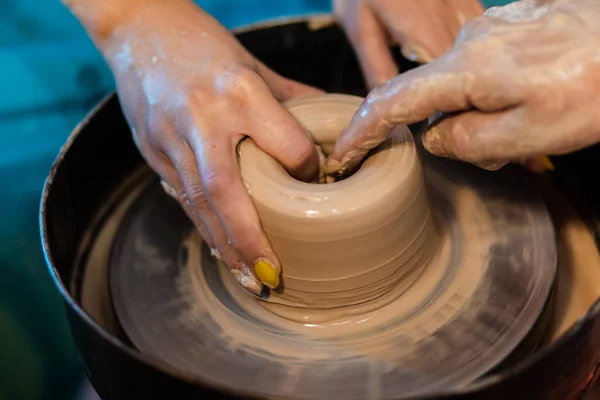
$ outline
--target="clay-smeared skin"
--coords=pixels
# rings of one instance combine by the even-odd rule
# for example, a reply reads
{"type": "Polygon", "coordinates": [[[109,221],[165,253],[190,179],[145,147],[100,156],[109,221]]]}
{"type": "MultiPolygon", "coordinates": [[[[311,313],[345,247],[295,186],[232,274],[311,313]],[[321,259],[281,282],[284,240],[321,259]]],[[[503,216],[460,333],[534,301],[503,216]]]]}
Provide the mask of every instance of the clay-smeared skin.
{"type": "Polygon", "coordinates": [[[593,0],[567,0],[545,1],[524,0],[502,7],[489,9],[483,16],[467,23],[461,31],[453,50],[429,64],[403,74],[375,88],[369,95],[339,139],[326,166],[327,172],[333,174],[352,167],[372,148],[382,141],[394,125],[411,123],[425,119],[439,112],[462,112],[443,120],[423,137],[425,147],[434,154],[475,163],[497,160],[516,160],[543,155],[564,154],[594,144],[600,140],[600,52],[600,3],[593,0]]]}
{"type": "Polygon", "coordinates": [[[406,58],[421,62],[428,62],[440,56],[451,49],[458,32],[466,21],[482,15],[485,10],[478,0],[333,0],[333,8],[337,19],[344,28],[357,54],[368,85],[371,88],[398,75],[398,69],[391,56],[388,45],[390,41],[401,45],[402,52],[406,58]]]}
{"type": "Polygon", "coordinates": [[[239,282],[254,293],[260,293],[262,286],[251,271],[253,263],[264,258],[279,271],[279,262],[262,230],[256,211],[241,180],[236,159],[236,146],[243,137],[249,136],[264,150],[280,162],[298,179],[310,180],[318,173],[318,156],[313,144],[297,121],[281,106],[280,101],[303,95],[313,95],[321,91],[281,77],[267,68],[246,51],[230,32],[189,0],[160,1],[156,0],[71,0],[66,3],[87,28],[113,70],[121,103],[138,147],[148,163],[167,184],[168,191],[175,195],[207,243],[218,252],[239,282]]]}
{"type": "MultiPolygon", "coordinates": [[[[300,311],[289,310],[285,306],[271,307],[272,311],[291,319],[297,319],[293,314],[300,314],[303,322],[319,322],[340,314],[363,313],[391,302],[403,293],[421,274],[439,248],[427,197],[421,164],[410,132],[406,126],[394,129],[385,143],[350,178],[329,184],[302,183],[289,176],[277,162],[250,140],[243,142],[239,149],[242,176],[259,214],[266,235],[283,264],[283,291],[270,293],[269,302],[294,307],[300,311]],[[322,311],[338,309],[329,313],[322,311]]],[[[362,98],[342,95],[326,95],[289,101],[285,104],[290,113],[310,132],[315,142],[327,151],[361,103],[362,98]]]]}

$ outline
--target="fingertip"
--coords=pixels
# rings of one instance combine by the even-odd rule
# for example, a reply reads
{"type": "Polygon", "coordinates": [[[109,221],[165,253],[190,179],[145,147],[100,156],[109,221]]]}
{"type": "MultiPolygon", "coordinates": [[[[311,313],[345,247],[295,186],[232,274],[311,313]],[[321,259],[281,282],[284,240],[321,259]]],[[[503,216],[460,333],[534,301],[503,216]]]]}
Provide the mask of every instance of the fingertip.
{"type": "Polygon", "coordinates": [[[261,297],[263,290],[263,286],[261,282],[254,276],[247,266],[242,266],[237,269],[231,269],[231,272],[234,278],[238,283],[238,284],[251,293],[259,297],[261,297]]]}
{"type": "Polygon", "coordinates": [[[288,173],[295,178],[304,182],[309,182],[313,180],[318,176],[320,169],[319,155],[312,140],[303,145],[306,149],[298,152],[300,155],[297,160],[289,163],[287,167],[288,173]]]}
{"type": "MultiPolygon", "coordinates": [[[[353,170],[368,153],[372,149],[379,145],[387,137],[387,133],[384,135],[374,135],[371,129],[369,129],[369,125],[361,124],[357,124],[354,118],[338,138],[331,153],[325,162],[324,167],[326,174],[334,177],[346,175],[353,170]]],[[[355,115],[362,113],[360,108],[355,115]]]]}
{"type": "Polygon", "coordinates": [[[474,163],[474,165],[475,165],[480,168],[489,171],[495,171],[499,170],[508,164],[510,162],[507,160],[491,160],[487,161],[483,161],[474,163]]]}
{"type": "Polygon", "coordinates": [[[267,259],[263,258],[254,261],[254,272],[260,281],[265,285],[271,289],[277,289],[280,284],[280,272],[275,266],[273,262],[267,259]]]}
{"type": "Polygon", "coordinates": [[[252,138],[256,145],[280,163],[288,172],[291,176],[302,181],[309,182],[319,175],[319,157],[312,139],[310,135],[294,117],[270,93],[263,93],[261,107],[257,108],[249,130],[248,136],[252,138]]]}
{"type": "Polygon", "coordinates": [[[421,140],[424,147],[427,151],[433,155],[440,156],[446,156],[445,151],[443,148],[443,141],[442,134],[438,126],[432,126],[424,133],[421,140]]]}
{"type": "Polygon", "coordinates": [[[326,174],[332,176],[336,176],[343,175],[344,171],[344,167],[340,162],[336,160],[331,158],[327,158],[324,164],[324,170],[326,174]]]}
{"type": "Polygon", "coordinates": [[[401,46],[401,53],[406,59],[417,63],[426,64],[433,61],[434,57],[423,47],[413,43],[408,43],[401,46]]]}

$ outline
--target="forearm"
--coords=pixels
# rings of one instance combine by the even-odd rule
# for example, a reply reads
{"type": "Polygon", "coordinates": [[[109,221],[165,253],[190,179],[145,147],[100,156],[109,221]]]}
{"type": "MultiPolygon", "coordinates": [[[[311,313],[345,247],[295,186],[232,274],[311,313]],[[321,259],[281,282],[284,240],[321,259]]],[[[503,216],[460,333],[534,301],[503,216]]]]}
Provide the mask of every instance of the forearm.
{"type": "Polygon", "coordinates": [[[79,20],[97,46],[102,49],[106,42],[110,39],[117,28],[133,18],[135,18],[141,7],[179,2],[191,3],[191,0],[61,0],[79,20]]]}

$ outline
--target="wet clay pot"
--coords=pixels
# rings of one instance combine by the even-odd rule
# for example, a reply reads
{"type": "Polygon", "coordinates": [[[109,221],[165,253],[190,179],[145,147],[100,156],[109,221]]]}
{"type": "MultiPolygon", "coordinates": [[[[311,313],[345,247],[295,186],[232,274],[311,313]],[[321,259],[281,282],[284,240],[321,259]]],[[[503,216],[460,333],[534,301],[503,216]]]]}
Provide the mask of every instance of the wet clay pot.
{"type": "MultiPolygon", "coordinates": [[[[117,321],[111,304],[106,270],[101,268],[82,270],[81,266],[95,256],[86,251],[88,242],[98,234],[97,228],[111,203],[115,190],[144,164],[132,140],[115,95],[100,104],[73,133],[54,164],[44,189],[40,217],[43,244],[50,271],[63,298],[72,333],[87,373],[100,396],[106,400],[134,399],[196,399],[209,394],[221,398],[250,398],[249,392],[231,392],[227,387],[204,381],[138,351],[128,341],[117,321]],[[85,276],[97,283],[84,291],[81,282],[85,276]]],[[[540,349],[523,361],[503,367],[467,387],[450,392],[433,395],[428,398],[465,399],[567,399],[578,398],[597,378],[600,362],[600,302],[587,308],[578,322],[550,344],[540,349]]],[[[317,86],[331,92],[365,96],[365,89],[355,57],[341,30],[335,25],[316,24],[312,18],[277,22],[252,27],[239,32],[239,38],[246,47],[260,59],[283,75],[317,86]]],[[[595,239],[599,231],[600,191],[589,171],[596,171],[600,149],[591,149],[554,160],[557,168],[552,175],[553,183],[569,201],[595,239]]],[[[402,70],[415,66],[398,57],[402,70]]],[[[597,268],[583,261],[577,268],[597,268]]],[[[420,124],[412,127],[413,134],[424,127],[420,124]]],[[[569,287],[574,293],[585,292],[577,287],[569,287]]]]}
{"type": "MultiPolygon", "coordinates": [[[[384,143],[350,176],[336,182],[325,183],[323,173],[319,182],[301,182],[290,176],[276,160],[264,152],[249,138],[238,146],[241,175],[260,216],[263,228],[284,268],[282,273],[283,289],[270,293],[269,302],[280,304],[270,310],[278,314],[281,310],[287,317],[303,323],[314,323],[348,314],[363,314],[369,310],[376,309],[398,297],[416,280],[431,258],[438,242],[425,186],[423,170],[411,132],[405,125],[395,128],[384,143]]],[[[315,142],[323,156],[332,149],[336,139],[363,101],[363,97],[335,94],[296,99],[285,103],[286,108],[302,125],[315,142]]]]}

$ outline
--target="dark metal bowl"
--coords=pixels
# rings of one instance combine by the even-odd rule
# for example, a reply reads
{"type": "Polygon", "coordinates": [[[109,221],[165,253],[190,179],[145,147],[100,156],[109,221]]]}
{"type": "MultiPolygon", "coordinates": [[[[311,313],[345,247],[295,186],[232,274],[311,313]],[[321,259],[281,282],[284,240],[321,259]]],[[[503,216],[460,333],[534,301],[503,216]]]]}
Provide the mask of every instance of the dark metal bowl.
{"type": "MultiPolygon", "coordinates": [[[[230,391],[169,366],[157,359],[141,353],[130,344],[118,325],[111,306],[105,271],[99,271],[97,284],[91,293],[83,293],[81,279],[91,271],[81,270],[89,241],[98,233],[97,228],[113,203],[114,194],[144,163],[132,140],[116,96],[112,95],[104,101],[77,127],[60,153],[49,175],[43,192],[40,219],[43,247],[50,271],[63,298],[73,337],[86,370],[99,395],[105,400],[130,399],[194,399],[206,395],[230,398],[250,397],[247,393],[230,391]]],[[[597,302],[578,323],[553,344],[538,351],[523,361],[480,379],[469,387],[429,398],[464,399],[567,399],[578,398],[597,378],[600,362],[600,302],[597,302]]],[[[334,25],[313,29],[308,18],[282,21],[250,27],[237,34],[247,48],[265,63],[284,75],[334,92],[365,95],[364,85],[356,59],[342,31],[334,25]]],[[[586,151],[556,159],[557,171],[553,176],[554,183],[570,201],[597,238],[600,194],[591,172],[598,166],[599,149],[591,148],[586,151]]],[[[396,55],[402,68],[407,69],[415,66],[396,55]]]]}

